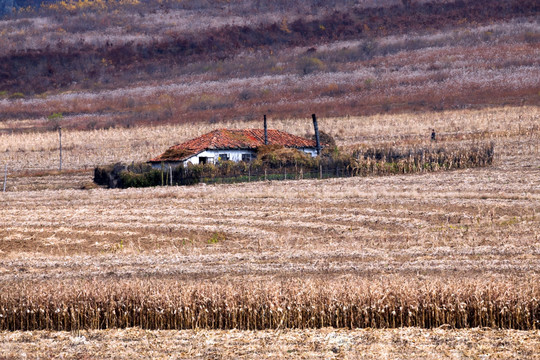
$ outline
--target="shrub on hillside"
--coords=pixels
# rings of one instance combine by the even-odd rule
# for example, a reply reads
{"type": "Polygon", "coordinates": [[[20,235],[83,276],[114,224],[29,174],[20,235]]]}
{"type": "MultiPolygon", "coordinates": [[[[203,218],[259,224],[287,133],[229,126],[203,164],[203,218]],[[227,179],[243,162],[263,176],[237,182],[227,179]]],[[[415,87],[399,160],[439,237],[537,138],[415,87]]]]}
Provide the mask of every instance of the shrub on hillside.
{"type": "Polygon", "coordinates": [[[325,65],[319,58],[313,57],[303,57],[298,61],[297,66],[298,69],[302,75],[306,75],[314,72],[321,71],[325,69],[325,65]]]}

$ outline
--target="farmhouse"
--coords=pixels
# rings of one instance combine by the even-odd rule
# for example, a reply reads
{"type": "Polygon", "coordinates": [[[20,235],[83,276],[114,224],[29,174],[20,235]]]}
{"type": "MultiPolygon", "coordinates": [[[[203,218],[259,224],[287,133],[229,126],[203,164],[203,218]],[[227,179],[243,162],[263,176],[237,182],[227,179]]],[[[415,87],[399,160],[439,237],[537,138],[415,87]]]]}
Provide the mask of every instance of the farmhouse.
{"type": "Polygon", "coordinates": [[[258,147],[264,145],[277,145],[297,149],[305,152],[313,156],[317,156],[317,141],[304,138],[281,131],[269,129],[243,129],[239,130],[223,129],[218,129],[186,142],[173,146],[159,156],[148,161],[155,168],[160,168],[162,163],[172,166],[177,166],[181,164],[214,164],[219,162],[228,160],[236,162],[243,161],[249,162],[256,157],[256,152],[258,147]]]}

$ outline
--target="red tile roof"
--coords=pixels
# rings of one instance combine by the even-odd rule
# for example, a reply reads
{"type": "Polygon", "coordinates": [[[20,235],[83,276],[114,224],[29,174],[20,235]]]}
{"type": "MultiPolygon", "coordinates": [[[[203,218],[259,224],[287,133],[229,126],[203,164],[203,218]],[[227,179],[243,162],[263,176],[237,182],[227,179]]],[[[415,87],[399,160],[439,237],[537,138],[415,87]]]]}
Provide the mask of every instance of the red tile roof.
{"type": "MultiPolygon", "coordinates": [[[[246,129],[240,130],[218,129],[199,137],[171,147],[166,152],[155,158],[148,161],[152,162],[173,161],[182,161],[205,150],[214,149],[214,150],[229,149],[255,149],[264,144],[264,129],[246,129]]],[[[268,144],[294,148],[316,148],[316,141],[293,135],[282,131],[268,129],[268,144]]]]}

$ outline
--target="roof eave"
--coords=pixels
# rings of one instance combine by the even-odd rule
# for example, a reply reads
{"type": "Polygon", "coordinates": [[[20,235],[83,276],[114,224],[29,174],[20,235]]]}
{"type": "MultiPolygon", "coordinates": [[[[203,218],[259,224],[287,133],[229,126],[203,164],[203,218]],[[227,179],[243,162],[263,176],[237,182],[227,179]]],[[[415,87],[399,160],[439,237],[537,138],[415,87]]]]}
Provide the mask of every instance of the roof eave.
{"type": "Polygon", "coordinates": [[[181,158],[171,159],[161,159],[157,158],[151,159],[147,162],[155,163],[168,162],[182,162],[187,160],[190,158],[198,155],[205,150],[202,151],[188,156],[186,156],[181,158]]]}

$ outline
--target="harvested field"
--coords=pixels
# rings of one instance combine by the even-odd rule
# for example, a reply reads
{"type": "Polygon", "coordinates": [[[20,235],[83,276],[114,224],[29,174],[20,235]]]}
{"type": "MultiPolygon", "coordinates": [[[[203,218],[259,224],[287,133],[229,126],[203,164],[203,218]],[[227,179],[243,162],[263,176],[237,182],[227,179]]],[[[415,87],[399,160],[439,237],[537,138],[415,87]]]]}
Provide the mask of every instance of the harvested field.
{"type": "MultiPolygon", "coordinates": [[[[365,117],[319,118],[319,128],[333,136],[339,146],[355,146],[362,143],[365,147],[383,145],[418,145],[429,141],[431,129],[435,128],[442,144],[458,144],[462,141],[496,140],[496,153],[503,151],[510,153],[512,149],[506,149],[505,142],[509,140],[521,142],[524,151],[536,153],[540,150],[538,146],[540,137],[540,107],[527,106],[525,107],[501,107],[479,110],[458,110],[441,112],[390,114],[365,117]]],[[[231,121],[215,124],[205,123],[132,128],[85,131],[62,131],[64,169],[89,169],[118,161],[128,163],[145,161],[162,153],[171,146],[201,135],[217,128],[262,128],[262,115],[260,119],[243,122],[231,121]]],[[[52,170],[58,169],[59,156],[58,147],[58,132],[0,134],[0,163],[8,163],[9,169],[16,172],[52,170]]],[[[313,133],[313,127],[308,113],[305,119],[277,119],[269,118],[269,127],[299,135],[311,137],[313,133]]]]}
{"type": "Polygon", "coordinates": [[[324,181],[311,180],[191,187],[161,187],[149,189],[108,190],[98,189],[86,191],[76,190],[9,192],[3,194],[2,217],[4,224],[1,248],[5,256],[16,256],[26,244],[36,254],[99,254],[107,250],[106,245],[122,239],[124,244],[123,253],[130,254],[151,250],[153,255],[174,250],[181,254],[251,251],[256,252],[302,250],[341,250],[345,252],[368,248],[404,250],[416,246],[446,246],[460,252],[468,247],[489,246],[499,249],[502,238],[509,247],[536,245],[538,232],[534,226],[539,220],[540,180],[538,176],[538,159],[530,158],[530,165],[513,165],[509,156],[503,163],[490,168],[401,176],[335,179],[324,181]],[[228,235],[222,243],[209,244],[204,241],[191,241],[191,232],[209,236],[216,231],[228,235]]]}
{"type": "MultiPolygon", "coordinates": [[[[537,110],[531,107],[503,111],[531,123],[520,130],[510,120],[499,126],[486,126],[479,138],[496,140],[496,161],[491,167],[410,175],[249,183],[245,184],[116,190],[94,189],[88,190],[52,188],[32,191],[13,191],[19,186],[29,188],[30,176],[13,178],[15,184],[3,195],[0,273],[3,329],[85,329],[140,326],[147,328],[215,328],[346,327],[386,327],[403,326],[437,327],[444,324],[454,327],[487,326],[522,329],[537,329],[540,318],[538,275],[540,268],[540,162],[538,154],[538,131],[533,124],[537,110]],[[263,314],[272,307],[286,309],[280,317],[263,314]]],[[[371,138],[372,143],[389,144],[394,133],[406,143],[415,140],[414,132],[399,134],[396,129],[386,137],[371,138]]],[[[472,126],[479,113],[465,111],[451,114],[461,121],[453,126],[472,126]]],[[[468,140],[463,132],[439,140],[446,144],[468,140]]],[[[74,173],[75,183],[84,182],[85,173],[74,173]]],[[[51,173],[44,177],[68,176],[51,173]]]]}
{"type": "Polygon", "coordinates": [[[288,359],[292,358],[313,359],[434,359],[479,358],[488,356],[492,359],[539,359],[540,337],[539,331],[479,329],[455,330],[443,328],[423,330],[417,328],[348,330],[331,328],[298,330],[248,331],[187,330],[181,331],[151,331],[133,328],[122,330],[82,331],[78,334],[66,332],[35,331],[29,332],[0,332],[0,357],[11,358],[37,358],[37,354],[45,358],[110,359],[122,358],[139,359],[167,359],[171,358],[208,359],[288,359]]]}
{"type": "MultiPolygon", "coordinates": [[[[65,172],[54,171],[57,164],[56,133],[2,135],[0,156],[11,161],[7,192],[0,195],[0,358],[62,357],[67,358],[359,358],[425,359],[462,358],[538,359],[540,344],[540,146],[539,111],[537,107],[501,108],[480,111],[472,110],[320,120],[345,149],[427,145],[431,128],[437,128],[438,144],[447,148],[475,142],[495,141],[495,161],[488,167],[403,175],[363,177],[137,189],[89,189],[92,165],[130,159],[145,160],[171,145],[209,130],[211,125],[195,128],[181,125],[141,129],[114,129],[85,132],[66,131],[65,172]],[[118,147],[104,153],[108,143],[118,147]]],[[[274,120],[275,127],[301,135],[312,132],[308,121],[274,120]]],[[[227,124],[222,127],[258,127],[256,123],[227,124]]]]}

